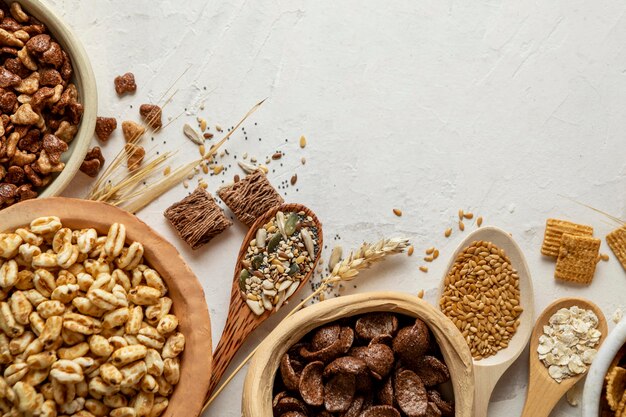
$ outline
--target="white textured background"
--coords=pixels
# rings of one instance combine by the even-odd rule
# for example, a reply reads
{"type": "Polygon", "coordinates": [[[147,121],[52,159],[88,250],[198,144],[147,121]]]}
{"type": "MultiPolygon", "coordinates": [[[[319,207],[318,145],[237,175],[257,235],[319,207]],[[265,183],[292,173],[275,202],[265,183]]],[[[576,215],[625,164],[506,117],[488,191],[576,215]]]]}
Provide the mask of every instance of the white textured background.
{"type": "MultiPolygon", "coordinates": [[[[175,165],[194,159],[198,153],[180,133],[183,122],[193,122],[201,101],[207,106],[199,114],[224,126],[232,126],[254,102],[266,97],[270,100],[245,124],[248,141],[240,130],[226,145],[231,155],[223,160],[233,167],[222,176],[208,178],[211,192],[239,171],[232,157],[246,152],[261,159],[279,149],[287,153],[281,164],[272,161],[269,177],[276,185],[298,172],[298,190],[287,188],[286,200],[307,203],[322,219],[330,248],[337,233],[345,250],[363,241],[401,234],[412,238],[418,256],[427,246],[438,245],[443,254],[426,275],[418,271],[419,257],[401,257],[359,279],[359,290],[390,289],[415,293],[423,287],[431,303],[448,256],[461,238],[457,232],[447,241],[441,232],[453,223],[459,207],[484,216],[485,222],[509,230],[524,249],[533,274],[538,312],[558,296],[585,296],[599,303],[608,317],[624,300],[626,276],[615,259],[599,264],[594,283],[586,289],[557,284],[552,277],[554,265],[539,254],[545,218],[554,216],[592,224],[601,238],[614,226],[605,218],[560,196],[564,194],[626,219],[626,146],[623,135],[626,130],[626,3],[619,1],[558,0],[545,2],[511,0],[461,1],[301,1],[142,1],[50,0],[51,5],[73,26],[90,55],[98,81],[100,114],[136,120],[138,104],[157,100],[185,69],[190,69],[178,83],[175,99],[164,111],[170,116],[189,111],[151,141],[160,149],[178,149],[175,165]],[[140,88],[136,95],[118,99],[113,90],[112,78],[129,70],[135,73],[140,88]],[[306,149],[300,151],[296,141],[303,133],[310,141],[306,149]],[[391,214],[393,206],[405,211],[401,219],[391,214]],[[300,156],[307,156],[307,165],[300,166],[300,156]]],[[[140,217],[172,240],[202,281],[211,313],[215,343],[224,324],[235,257],[245,230],[239,223],[205,247],[193,253],[174,234],[162,215],[164,209],[187,192],[179,186],[139,213],[140,217]]],[[[526,353],[496,388],[489,416],[518,416],[526,393],[526,353]]],[[[238,416],[243,372],[216,402],[207,416],[238,416]]],[[[90,183],[81,175],[65,194],[83,197],[90,183]]],[[[119,129],[104,150],[110,158],[123,144],[119,129]]],[[[562,402],[552,416],[579,416],[581,411],[562,402]]],[[[256,333],[243,350],[247,351],[278,322],[274,319],[256,333]]],[[[610,252],[604,241],[602,251],[610,252]]]]}

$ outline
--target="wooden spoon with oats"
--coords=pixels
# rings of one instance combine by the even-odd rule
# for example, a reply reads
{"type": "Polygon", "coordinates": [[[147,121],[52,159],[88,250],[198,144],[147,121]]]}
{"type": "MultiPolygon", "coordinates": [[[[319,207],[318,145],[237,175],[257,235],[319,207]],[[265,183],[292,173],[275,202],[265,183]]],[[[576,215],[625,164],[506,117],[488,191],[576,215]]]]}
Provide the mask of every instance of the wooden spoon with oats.
{"type": "MultiPolygon", "coordinates": [[[[495,355],[477,359],[478,354],[472,352],[473,358],[475,381],[475,417],[486,417],[491,394],[501,376],[520,355],[528,342],[533,327],[534,302],[533,288],[530,272],[523,254],[520,248],[508,233],[496,227],[487,226],[478,229],[469,234],[459,245],[451,258],[440,286],[440,308],[444,313],[458,322],[457,326],[462,328],[465,336],[472,336],[474,332],[478,338],[487,337],[486,332],[477,331],[477,321],[481,317],[485,319],[485,325],[492,326],[490,318],[495,316],[491,303],[497,302],[497,296],[503,288],[499,280],[492,286],[493,290],[484,289],[487,302],[481,301],[482,293],[478,295],[478,301],[467,300],[466,298],[453,300],[452,305],[445,306],[442,298],[446,293],[447,285],[451,284],[448,274],[453,268],[459,254],[463,255],[465,249],[477,243],[491,243],[503,251],[510,261],[510,265],[517,272],[519,289],[519,305],[524,309],[519,318],[519,325],[506,347],[501,349],[495,355]],[[459,312],[458,305],[471,302],[473,306],[470,313],[459,312]],[[472,314],[463,324],[457,321],[468,314],[472,314]],[[451,310],[446,314],[446,307],[451,310]]],[[[480,281],[494,274],[498,276],[501,260],[493,260],[495,270],[482,272],[478,271],[474,276],[467,276],[466,281],[461,281],[458,276],[453,284],[457,287],[462,287],[461,283],[469,281],[470,285],[478,286],[480,281]]],[[[479,270],[482,263],[478,256],[474,258],[478,264],[468,268],[479,270]]],[[[484,339],[487,344],[494,344],[484,339]]],[[[486,260],[487,265],[492,260],[486,260]]]]}
{"type": "MultiPolygon", "coordinates": [[[[217,346],[213,354],[214,359],[212,375],[207,398],[215,389],[231,361],[248,336],[269,317],[277,311],[275,307],[270,310],[263,311],[262,307],[256,306],[244,297],[242,288],[245,284],[246,272],[242,278],[242,273],[251,242],[257,238],[257,231],[277,216],[280,211],[286,215],[290,213],[302,213],[311,218],[312,225],[308,227],[302,227],[294,233],[308,233],[314,240],[315,251],[310,269],[301,279],[296,289],[286,290],[285,294],[291,294],[283,300],[284,304],[306,285],[312,275],[319,260],[323,243],[322,224],[311,210],[300,204],[283,204],[270,210],[253,224],[243,240],[234,273],[229,310],[224,330],[217,346]],[[316,237],[307,231],[316,228],[316,237]],[[262,308],[255,313],[252,308],[256,309],[262,308]]],[[[275,245],[271,240],[274,235],[277,242],[284,231],[281,226],[277,233],[269,234],[264,237],[269,245],[275,245]]]]}
{"type": "Polygon", "coordinates": [[[544,332],[544,326],[548,325],[551,317],[560,309],[576,306],[581,309],[593,311],[598,319],[597,329],[602,333],[595,349],[598,349],[608,334],[606,319],[597,305],[585,299],[569,297],[557,300],[548,306],[538,318],[531,337],[530,348],[529,383],[527,389],[527,397],[523,410],[522,417],[547,417],[560,399],[570,389],[586,374],[587,370],[580,374],[563,379],[560,383],[551,377],[546,367],[539,358],[538,352],[539,340],[544,332]]]}

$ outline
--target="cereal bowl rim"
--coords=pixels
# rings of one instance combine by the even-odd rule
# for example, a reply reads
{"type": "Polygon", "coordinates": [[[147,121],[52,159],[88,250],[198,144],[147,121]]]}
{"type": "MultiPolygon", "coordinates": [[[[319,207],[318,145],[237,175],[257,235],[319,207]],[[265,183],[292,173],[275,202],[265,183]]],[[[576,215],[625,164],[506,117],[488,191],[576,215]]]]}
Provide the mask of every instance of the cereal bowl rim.
{"type": "Polygon", "coordinates": [[[173,309],[180,321],[179,330],[185,335],[186,343],[181,362],[181,378],[169,399],[170,403],[163,416],[170,417],[185,415],[200,415],[208,388],[212,369],[212,346],[210,318],[202,287],[194,274],[173,245],[142,221],[130,213],[106,203],[60,197],[29,200],[11,206],[0,212],[0,232],[11,231],[28,224],[35,218],[53,215],[59,217],[64,224],[74,228],[95,228],[100,233],[106,233],[110,224],[117,222],[125,225],[127,234],[127,242],[134,240],[141,242],[145,251],[144,255],[149,262],[150,266],[157,270],[167,284],[169,291],[168,295],[173,299],[173,309]]]}
{"type": "Polygon", "coordinates": [[[265,417],[272,416],[273,382],[279,366],[280,359],[287,350],[310,331],[327,323],[343,318],[371,312],[391,312],[422,319],[429,327],[441,349],[445,361],[450,370],[455,402],[455,417],[469,417],[473,416],[474,398],[474,378],[472,357],[462,335],[445,315],[425,301],[415,296],[397,292],[367,292],[367,293],[343,296],[317,303],[298,312],[282,321],[265,339],[259,346],[252,360],[245,379],[242,397],[242,417],[265,417]]]}

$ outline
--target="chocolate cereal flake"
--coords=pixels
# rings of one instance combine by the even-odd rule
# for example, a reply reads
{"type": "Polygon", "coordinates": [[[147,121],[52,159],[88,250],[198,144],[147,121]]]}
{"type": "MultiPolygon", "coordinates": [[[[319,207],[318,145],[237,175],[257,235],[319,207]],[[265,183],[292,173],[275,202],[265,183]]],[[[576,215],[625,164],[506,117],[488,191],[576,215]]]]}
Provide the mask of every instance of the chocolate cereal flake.
{"type": "Polygon", "coordinates": [[[114,80],[115,89],[117,94],[121,96],[127,93],[132,93],[136,91],[137,87],[133,73],[128,72],[121,76],[117,76],[114,80]]]}
{"type": "Polygon", "coordinates": [[[261,170],[258,170],[239,181],[227,186],[223,187],[218,190],[218,195],[234,213],[241,222],[251,227],[255,220],[272,208],[282,204],[284,200],[273,187],[261,170]]]}
{"type": "Polygon", "coordinates": [[[101,169],[105,162],[105,158],[103,156],[100,148],[96,146],[89,150],[85,157],[84,161],[81,165],[80,170],[87,175],[91,177],[96,177],[101,169]]]}
{"type": "Polygon", "coordinates": [[[95,132],[99,140],[105,142],[109,140],[111,134],[117,127],[117,122],[115,118],[111,117],[97,117],[96,123],[95,132]]]}
{"type": "Polygon", "coordinates": [[[176,230],[181,238],[195,250],[208,242],[227,228],[233,224],[226,217],[209,192],[199,186],[192,194],[169,207],[164,213],[164,215],[176,230]]]}

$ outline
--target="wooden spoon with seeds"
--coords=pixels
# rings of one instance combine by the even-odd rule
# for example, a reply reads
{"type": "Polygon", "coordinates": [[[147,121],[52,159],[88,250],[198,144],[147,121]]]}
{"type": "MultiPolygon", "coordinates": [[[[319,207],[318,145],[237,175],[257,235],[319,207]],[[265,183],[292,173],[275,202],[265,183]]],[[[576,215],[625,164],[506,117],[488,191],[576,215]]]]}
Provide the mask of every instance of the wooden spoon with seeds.
{"type": "Polygon", "coordinates": [[[289,298],[293,298],[309,280],[319,260],[323,243],[322,224],[311,210],[300,204],[283,204],[272,209],[256,220],[249,230],[244,239],[240,250],[235,268],[228,315],[223,333],[213,354],[214,359],[212,375],[208,393],[206,399],[213,392],[233,358],[246,339],[259,325],[276,312],[275,308],[260,315],[255,314],[248,305],[242,294],[239,282],[243,266],[242,264],[251,241],[256,238],[256,231],[276,216],[277,212],[303,212],[312,218],[317,231],[316,252],[313,261],[313,266],[310,270],[302,279],[296,290],[289,298]]]}
{"type": "Polygon", "coordinates": [[[444,276],[441,282],[439,291],[440,297],[444,290],[446,275],[451,269],[455,262],[457,255],[474,242],[479,241],[491,242],[504,251],[509,258],[513,267],[517,270],[519,278],[520,298],[520,305],[524,310],[519,318],[520,322],[516,332],[510,341],[508,347],[502,349],[492,356],[478,360],[473,360],[475,380],[475,402],[474,417],[486,417],[491,394],[498,381],[504,373],[520,355],[528,342],[533,327],[534,299],[531,275],[524,256],[520,248],[508,233],[496,227],[488,226],[477,229],[469,234],[459,245],[450,259],[444,276]]]}
{"type": "Polygon", "coordinates": [[[597,305],[585,299],[569,297],[557,300],[548,306],[539,317],[536,323],[531,337],[530,348],[529,383],[527,389],[527,396],[521,417],[547,417],[562,396],[578,382],[587,372],[570,377],[558,383],[549,375],[548,370],[541,361],[537,352],[540,337],[543,333],[544,325],[548,324],[549,320],[559,309],[577,306],[582,309],[593,311],[598,318],[598,329],[602,334],[596,349],[600,347],[608,332],[606,319],[597,305]]]}

